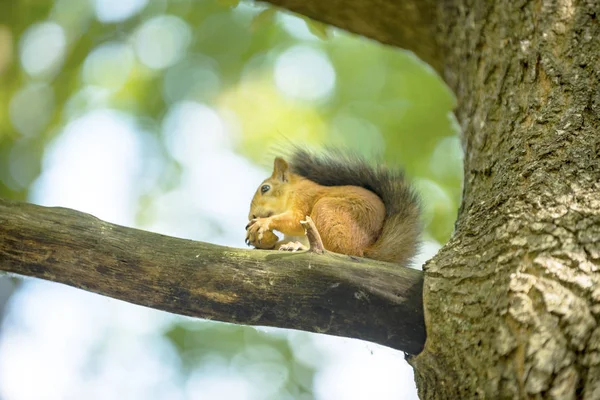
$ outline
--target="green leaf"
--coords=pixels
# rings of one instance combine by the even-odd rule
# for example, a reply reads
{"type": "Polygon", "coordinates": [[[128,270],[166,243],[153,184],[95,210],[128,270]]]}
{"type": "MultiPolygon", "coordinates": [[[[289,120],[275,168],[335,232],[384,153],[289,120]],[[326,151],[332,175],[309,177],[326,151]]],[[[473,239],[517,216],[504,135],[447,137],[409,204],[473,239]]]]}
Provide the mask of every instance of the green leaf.
{"type": "Polygon", "coordinates": [[[228,8],[235,8],[240,2],[240,0],[217,0],[218,4],[222,5],[228,8]]]}
{"type": "Polygon", "coordinates": [[[320,39],[325,40],[329,39],[331,36],[331,30],[329,29],[329,25],[323,23],[309,18],[304,16],[304,21],[305,21],[310,32],[314,35],[320,39]]]}
{"type": "Polygon", "coordinates": [[[275,8],[267,8],[255,16],[252,21],[250,27],[253,30],[270,23],[272,23],[274,17],[277,11],[275,8]]]}

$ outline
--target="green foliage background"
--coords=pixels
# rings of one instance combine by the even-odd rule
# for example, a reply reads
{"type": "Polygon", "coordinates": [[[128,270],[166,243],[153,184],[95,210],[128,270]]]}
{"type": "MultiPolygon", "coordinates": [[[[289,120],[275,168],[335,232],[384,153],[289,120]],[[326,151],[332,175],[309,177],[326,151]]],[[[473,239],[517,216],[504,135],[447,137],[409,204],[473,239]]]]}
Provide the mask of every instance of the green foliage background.
{"type": "MultiPolygon", "coordinates": [[[[102,23],[96,17],[92,1],[55,0],[0,1],[0,197],[27,200],[30,187],[41,171],[44,152],[48,144],[67,123],[93,109],[104,107],[120,110],[133,116],[144,129],[159,137],[162,118],[174,103],[185,100],[206,104],[234,117],[239,128],[234,144],[237,152],[268,169],[273,149],[289,141],[317,146],[327,144],[347,146],[369,155],[380,152],[388,162],[403,166],[423,196],[426,239],[443,244],[451,233],[461,193],[462,164],[456,124],[451,113],[455,101],[453,95],[434,72],[410,53],[386,47],[312,21],[303,21],[266,6],[232,0],[152,0],[136,15],[117,23],[102,23]],[[83,88],[91,83],[83,78],[85,62],[97,47],[107,43],[128,43],[144,23],[164,14],[178,18],[190,27],[191,36],[180,60],[164,69],[152,69],[137,60],[124,81],[114,80],[120,67],[119,60],[107,60],[92,86],[106,89],[107,94],[99,101],[81,95],[83,88]],[[274,66],[282,53],[299,43],[323,51],[334,69],[336,82],[333,92],[324,99],[309,101],[291,97],[278,89],[274,77],[274,66]],[[22,67],[20,56],[23,35],[32,25],[43,21],[54,21],[64,28],[68,38],[66,56],[58,69],[42,76],[31,77],[22,67]],[[14,96],[31,83],[44,85],[49,101],[15,110],[14,96]],[[14,124],[14,113],[25,113],[38,129],[34,135],[21,132],[14,124]],[[294,36],[286,23],[305,33],[294,36]]],[[[284,355],[287,363],[294,363],[293,356],[285,339],[241,327],[209,323],[198,333],[197,322],[181,321],[164,332],[164,337],[175,345],[182,360],[182,373],[202,361],[202,349],[209,348],[230,357],[251,345],[271,346],[284,355]]],[[[177,185],[183,167],[163,147],[164,162],[155,182],[140,195],[137,221],[152,220],[152,199],[177,185]]],[[[310,383],[299,383],[290,378],[288,393],[310,393],[310,383]]],[[[310,377],[310,370],[297,374],[310,377]]]]}

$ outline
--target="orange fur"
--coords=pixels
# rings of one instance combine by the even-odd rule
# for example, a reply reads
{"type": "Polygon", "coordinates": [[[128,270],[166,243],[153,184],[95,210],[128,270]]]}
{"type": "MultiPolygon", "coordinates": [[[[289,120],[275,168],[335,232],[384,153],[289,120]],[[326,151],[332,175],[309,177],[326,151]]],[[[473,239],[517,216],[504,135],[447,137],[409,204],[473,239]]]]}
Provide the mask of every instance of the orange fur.
{"type": "Polygon", "coordinates": [[[381,199],[371,191],[357,186],[323,186],[291,172],[286,162],[280,158],[276,158],[272,176],[261,183],[252,200],[250,209],[247,241],[256,247],[266,249],[275,248],[279,245],[271,231],[276,230],[286,235],[297,236],[304,235],[304,228],[300,223],[307,215],[312,218],[320,234],[326,249],[336,252],[351,255],[364,256],[365,252],[377,239],[382,229],[385,217],[385,208],[381,199]],[[270,189],[263,193],[261,189],[267,184],[270,189]]]}

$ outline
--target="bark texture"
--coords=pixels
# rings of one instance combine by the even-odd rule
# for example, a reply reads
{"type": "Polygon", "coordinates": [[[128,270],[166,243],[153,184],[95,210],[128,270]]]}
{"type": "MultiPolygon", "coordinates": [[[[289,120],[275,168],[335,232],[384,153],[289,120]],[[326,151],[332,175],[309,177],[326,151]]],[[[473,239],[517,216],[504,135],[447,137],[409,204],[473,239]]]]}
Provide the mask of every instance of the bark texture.
{"type": "Polygon", "coordinates": [[[48,208],[0,199],[0,270],[57,282],[126,301],[179,314],[242,324],[281,327],[367,340],[415,354],[422,349],[425,337],[422,309],[422,275],[420,271],[391,264],[330,253],[324,254],[242,250],[175,238],[107,223],[87,214],[63,208],[48,208]]]}
{"type": "Polygon", "coordinates": [[[413,361],[421,398],[503,398],[600,399],[600,30],[599,1],[506,1],[444,1],[438,10],[440,48],[445,56],[446,80],[455,90],[459,101],[458,117],[462,125],[465,154],[465,180],[464,197],[454,237],[426,269],[424,300],[428,337],[425,351],[413,361]]]}

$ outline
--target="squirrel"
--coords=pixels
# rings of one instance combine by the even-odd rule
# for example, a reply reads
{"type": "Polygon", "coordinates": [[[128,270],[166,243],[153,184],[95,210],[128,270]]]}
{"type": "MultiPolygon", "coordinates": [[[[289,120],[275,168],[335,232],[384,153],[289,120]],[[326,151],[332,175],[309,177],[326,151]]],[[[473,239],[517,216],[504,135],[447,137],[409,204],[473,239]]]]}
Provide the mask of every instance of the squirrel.
{"type": "Polygon", "coordinates": [[[321,237],[326,250],[338,253],[407,265],[416,253],[421,230],[419,198],[405,179],[402,171],[388,168],[381,164],[373,167],[364,159],[354,154],[337,149],[329,149],[318,154],[296,146],[287,161],[281,157],[275,157],[272,175],[261,183],[252,198],[246,231],[246,243],[260,249],[307,250],[306,246],[297,241],[286,243],[289,237],[301,237],[306,234],[301,221],[307,216],[311,217],[321,237]],[[285,237],[281,242],[273,230],[283,233],[285,237]]]}

